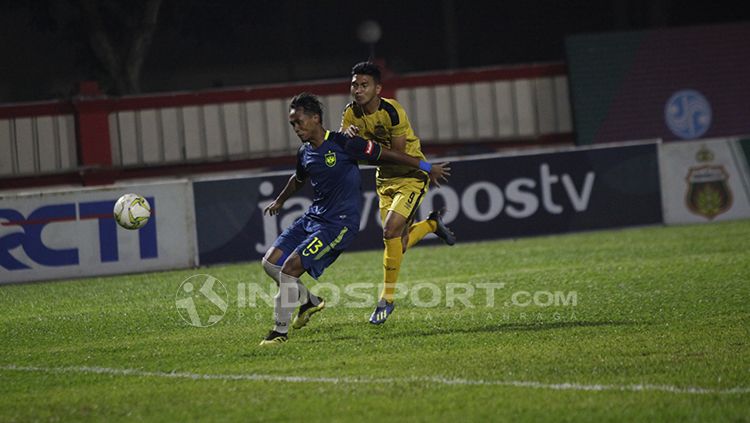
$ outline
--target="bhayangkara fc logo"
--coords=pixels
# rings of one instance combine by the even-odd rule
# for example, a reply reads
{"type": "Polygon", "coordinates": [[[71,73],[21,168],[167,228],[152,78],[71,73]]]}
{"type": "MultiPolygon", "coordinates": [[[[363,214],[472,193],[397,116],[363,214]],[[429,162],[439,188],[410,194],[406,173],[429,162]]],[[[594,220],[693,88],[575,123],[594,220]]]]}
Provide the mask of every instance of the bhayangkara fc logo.
{"type": "Polygon", "coordinates": [[[717,165],[704,165],[706,166],[691,167],[686,178],[688,185],[688,189],[685,200],[687,208],[693,213],[704,216],[710,220],[716,216],[727,211],[732,206],[732,195],[727,182],[729,176],[723,166],[717,165]]]}
{"type": "Polygon", "coordinates": [[[180,317],[189,324],[196,327],[208,327],[214,325],[223,318],[228,308],[228,294],[224,285],[217,279],[210,275],[201,274],[194,275],[182,282],[177,290],[175,302],[180,317]]]}
{"type": "Polygon", "coordinates": [[[665,122],[673,134],[683,139],[692,139],[697,138],[704,134],[709,128],[712,120],[712,111],[709,103],[701,93],[695,90],[682,90],[673,94],[666,103],[664,111],[665,122]]]}

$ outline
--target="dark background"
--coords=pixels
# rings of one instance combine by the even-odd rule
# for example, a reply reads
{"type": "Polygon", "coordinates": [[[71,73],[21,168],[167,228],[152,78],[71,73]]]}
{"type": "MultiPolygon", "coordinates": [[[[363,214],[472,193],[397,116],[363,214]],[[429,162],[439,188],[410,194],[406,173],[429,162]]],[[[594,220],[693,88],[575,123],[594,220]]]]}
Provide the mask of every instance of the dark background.
{"type": "MultiPolygon", "coordinates": [[[[567,35],[741,21],[750,19],[740,2],[693,2],[633,0],[569,1],[524,0],[519,2],[442,0],[428,1],[331,1],[163,0],[151,44],[144,58],[138,91],[145,93],[346,77],[352,64],[368,58],[371,49],[357,38],[357,28],[364,20],[373,19],[381,25],[382,37],[375,47],[376,56],[384,61],[390,70],[399,73],[495,65],[565,60],[564,42],[567,35]]],[[[81,80],[97,80],[106,93],[117,95],[117,90],[92,49],[89,24],[80,11],[85,0],[40,0],[22,1],[0,0],[0,103],[70,97],[81,80]]],[[[104,22],[119,52],[127,49],[128,25],[117,21],[117,12],[124,16],[136,15],[146,0],[100,0],[99,5],[109,6],[110,18],[104,22]]]]}

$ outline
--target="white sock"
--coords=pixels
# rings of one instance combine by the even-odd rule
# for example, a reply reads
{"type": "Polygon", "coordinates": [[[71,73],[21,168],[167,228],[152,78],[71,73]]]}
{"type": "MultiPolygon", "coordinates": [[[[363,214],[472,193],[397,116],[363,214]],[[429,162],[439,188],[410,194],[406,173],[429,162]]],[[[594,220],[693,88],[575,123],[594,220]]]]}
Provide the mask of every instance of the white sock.
{"type": "Polygon", "coordinates": [[[275,308],[274,312],[275,324],[274,330],[279,333],[288,333],[293,312],[299,304],[299,297],[300,293],[298,285],[299,279],[281,272],[279,274],[279,292],[275,298],[275,308]]]}
{"type": "Polygon", "coordinates": [[[279,283],[279,274],[281,271],[281,266],[275,265],[263,258],[262,261],[262,265],[266,273],[275,281],[278,286],[279,283]]]}
{"type": "MultiPolygon", "coordinates": [[[[263,258],[262,261],[262,265],[266,273],[276,282],[277,286],[279,285],[279,275],[281,272],[281,266],[275,265],[263,258]]],[[[297,279],[298,288],[300,293],[299,295],[303,303],[310,301],[313,301],[314,305],[317,305],[319,302],[318,298],[310,294],[306,287],[297,279]]]]}

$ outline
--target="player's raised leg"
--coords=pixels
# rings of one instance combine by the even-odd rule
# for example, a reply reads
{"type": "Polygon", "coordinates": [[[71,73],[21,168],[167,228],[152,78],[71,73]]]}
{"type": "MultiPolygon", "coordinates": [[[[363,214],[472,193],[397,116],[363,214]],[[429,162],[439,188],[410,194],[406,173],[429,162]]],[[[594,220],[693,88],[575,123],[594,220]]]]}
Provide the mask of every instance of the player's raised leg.
{"type": "Polygon", "coordinates": [[[442,219],[442,215],[444,214],[444,209],[431,211],[427,218],[427,219],[413,224],[409,227],[408,238],[406,245],[406,249],[411,248],[424,238],[428,233],[434,233],[449,246],[454,245],[456,241],[455,234],[445,224],[442,219]]]}

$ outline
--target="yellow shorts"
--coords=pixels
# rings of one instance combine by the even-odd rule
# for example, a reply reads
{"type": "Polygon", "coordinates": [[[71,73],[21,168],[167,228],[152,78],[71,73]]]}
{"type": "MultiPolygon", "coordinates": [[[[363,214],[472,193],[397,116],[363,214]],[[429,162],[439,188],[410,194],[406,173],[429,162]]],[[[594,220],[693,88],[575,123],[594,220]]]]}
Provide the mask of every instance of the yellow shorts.
{"type": "Polygon", "coordinates": [[[412,220],[427,191],[429,186],[429,182],[414,178],[392,178],[378,185],[376,190],[379,197],[379,204],[381,220],[384,223],[388,212],[393,211],[406,218],[408,222],[412,220]]]}

